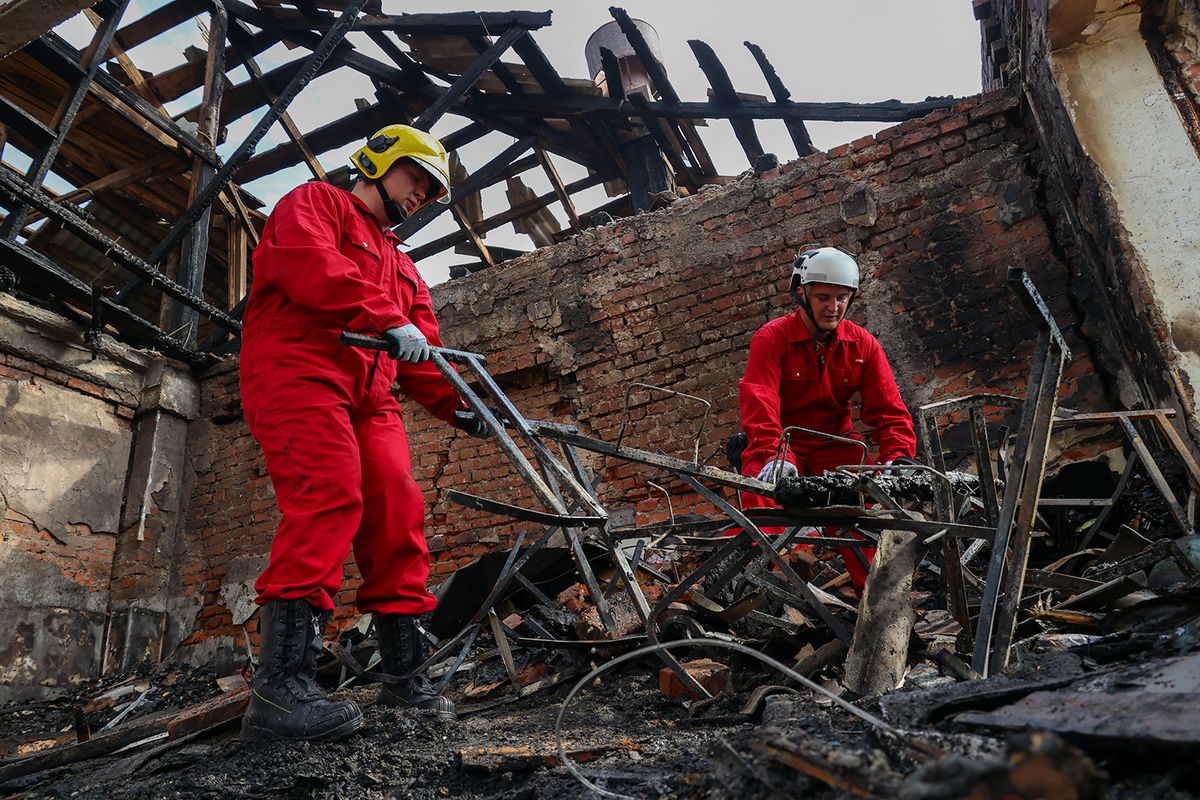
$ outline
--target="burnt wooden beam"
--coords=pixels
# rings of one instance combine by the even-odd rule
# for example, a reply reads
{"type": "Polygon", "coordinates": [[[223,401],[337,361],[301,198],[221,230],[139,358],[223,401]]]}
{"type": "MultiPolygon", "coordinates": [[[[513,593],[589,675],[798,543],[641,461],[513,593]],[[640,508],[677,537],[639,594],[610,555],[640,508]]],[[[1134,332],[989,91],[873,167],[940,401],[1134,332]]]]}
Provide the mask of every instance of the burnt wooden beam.
{"type": "MultiPolygon", "coordinates": [[[[82,63],[83,73],[70,84],[67,92],[60,102],[51,124],[53,136],[33,158],[24,178],[31,186],[40,187],[48,174],[74,120],[103,62],[102,53],[106,52],[117,30],[122,15],[128,6],[130,0],[122,0],[97,29],[82,63]]],[[[23,230],[27,206],[19,203],[11,212],[0,227],[0,238],[13,239],[23,230]]]]}
{"type": "MultiPolygon", "coordinates": [[[[251,77],[247,80],[229,89],[221,117],[222,126],[227,125],[246,115],[271,105],[273,101],[264,97],[264,88],[267,95],[277,97],[300,72],[305,68],[308,58],[301,57],[273,69],[263,75],[261,82],[251,77]]],[[[183,119],[197,121],[204,108],[202,102],[179,115],[183,119]]],[[[326,61],[315,74],[323,75],[337,68],[338,64],[326,61]]]]}
{"type": "MultiPolygon", "coordinates": [[[[218,158],[213,150],[204,146],[196,137],[162,114],[144,99],[133,92],[112,76],[101,70],[96,72],[93,83],[105,91],[92,93],[93,97],[112,111],[138,124],[138,120],[145,121],[189,151],[213,164],[218,163],[218,158]],[[105,96],[105,92],[114,97],[117,102],[105,96]]],[[[55,34],[48,33],[26,46],[25,51],[59,75],[68,74],[82,75],[84,71],[78,62],[76,50],[55,34]]],[[[73,79],[67,79],[67,83],[73,83],[73,79]]]]}
{"type": "MultiPolygon", "coordinates": [[[[90,307],[93,295],[91,289],[85,282],[70,274],[44,255],[21,243],[0,239],[0,262],[20,276],[33,282],[45,290],[82,308],[90,307]]],[[[208,364],[212,359],[171,339],[156,326],[136,314],[128,308],[106,297],[100,296],[100,305],[104,321],[138,344],[148,343],[170,356],[192,364],[208,364]]]]}
{"type": "Polygon", "coordinates": [[[6,125],[20,136],[26,139],[36,147],[43,147],[54,139],[54,131],[18,106],[6,97],[0,93],[0,124],[6,125]]]}
{"type": "MultiPolygon", "coordinates": [[[[744,45],[751,53],[759,66],[776,102],[785,104],[791,100],[791,94],[779,77],[775,69],[760,46],[745,40],[744,45]]],[[[784,120],[785,126],[791,138],[799,156],[803,157],[815,152],[810,135],[803,120],[784,120]]]]}
{"type": "Polygon", "coordinates": [[[519,39],[526,38],[526,30],[518,25],[509,28],[465,71],[428,107],[421,114],[414,123],[414,127],[428,131],[451,106],[459,100],[501,57],[519,39]]]}
{"type": "Polygon", "coordinates": [[[658,95],[664,102],[672,104],[680,102],[679,96],[670,82],[663,67],[654,56],[648,44],[626,11],[617,7],[610,7],[609,12],[617,22],[622,32],[642,63],[658,95]]]}
{"type": "Polygon", "coordinates": [[[581,230],[580,221],[570,197],[557,171],[547,153],[542,148],[536,148],[535,153],[553,187],[555,193],[569,218],[570,226],[576,233],[581,230]]]}
{"type": "Polygon", "coordinates": [[[349,0],[336,25],[329,31],[307,59],[305,66],[291,81],[228,160],[199,193],[184,213],[151,254],[149,262],[156,265],[162,263],[167,253],[173,250],[233,177],[253,153],[257,144],[303,87],[317,74],[357,21],[357,17],[366,0],[349,0]]]}
{"type": "MultiPolygon", "coordinates": [[[[509,92],[515,95],[521,95],[525,93],[524,89],[508,67],[504,63],[497,61],[491,68],[492,73],[497,77],[509,92]]],[[[479,54],[485,54],[491,45],[483,35],[469,35],[464,37],[479,54]]]]}
{"type": "MultiPolygon", "coordinates": [[[[319,180],[326,180],[326,173],[319,161],[306,144],[302,133],[295,124],[288,112],[284,111],[280,115],[280,121],[291,141],[314,177],[319,180]]],[[[242,59],[252,79],[259,88],[267,104],[274,104],[277,98],[267,82],[255,59],[247,53],[242,59]]],[[[243,23],[236,21],[232,30],[235,39],[248,37],[248,33],[242,28],[243,23]]]]}
{"type": "MultiPolygon", "coordinates": [[[[420,13],[370,17],[363,20],[358,29],[365,31],[387,31],[404,34],[480,36],[498,34],[513,28],[535,30],[551,25],[552,12],[508,11],[504,12],[476,12],[420,13]]],[[[328,27],[327,23],[317,23],[316,30],[328,27]]]]}
{"type": "MultiPolygon", "coordinates": [[[[688,41],[701,69],[708,79],[716,100],[729,105],[739,105],[743,101],[733,86],[727,71],[710,46],[701,40],[694,39],[688,41]]],[[[755,164],[764,152],[752,120],[738,118],[730,119],[731,126],[751,166],[755,164]]]]}
{"type": "MultiPolygon", "coordinates": [[[[495,175],[512,165],[518,156],[530,148],[534,142],[534,137],[528,136],[516,141],[472,174],[452,190],[453,194],[468,195],[480,190],[491,183],[495,175]]],[[[414,233],[419,230],[447,209],[448,204],[431,203],[420,210],[395,229],[396,234],[401,240],[405,240],[414,233]]]]}
{"type": "Polygon", "coordinates": [[[119,46],[128,51],[189,19],[209,10],[211,6],[203,0],[173,0],[120,29],[116,32],[115,41],[119,46]]]}
{"type": "MultiPolygon", "coordinates": [[[[473,225],[474,230],[481,235],[548,206],[557,200],[557,192],[550,192],[483,220],[473,225]]],[[[416,261],[467,241],[466,235],[461,232],[448,234],[440,238],[416,247],[409,251],[409,256],[416,261]]],[[[570,194],[600,185],[606,178],[599,175],[590,175],[566,185],[565,189],[570,194]]]]}
{"type": "Polygon", "coordinates": [[[682,153],[671,136],[669,129],[663,121],[651,108],[644,96],[639,93],[628,96],[628,101],[667,158],[679,179],[693,190],[698,190],[700,183],[690,167],[685,161],[682,153]]]}
{"type": "MultiPolygon", "coordinates": [[[[133,63],[123,47],[114,42],[110,42],[109,46],[112,53],[124,73],[129,79],[133,90],[152,104],[161,107],[163,101],[148,85],[146,80],[141,71],[133,63]]],[[[84,11],[85,15],[92,24],[97,30],[103,23],[103,19],[92,7],[84,11]]]]}
{"type": "MultiPolygon", "coordinates": [[[[214,148],[219,137],[222,102],[225,91],[225,55],[230,21],[224,7],[215,2],[209,30],[205,75],[205,85],[197,134],[204,144],[214,148]]],[[[178,282],[196,296],[203,297],[205,273],[208,258],[211,218],[211,203],[201,211],[197,221],[184,240],[177,275],[178,282]]],[[[194,346],[198,336],[199,316],[197,310],[188,304],[177,302],[172,305],[170,328],[185,346],[194,346]]],[[[213,167],[198,158],[193,158],[192,179],[188,200],[191,207],[203,193],[215,172],[213,167]]]]}
{"type": "MultiPolygon", "coordinates": [[[[693,119],[722,119],[856,121],[900,122],[961,103],[964,98],[947,97],[911,103],[895,100],[867,103],[839,102],[794,102],[786,104],[743,100],[737,104],[718,102],[683,102],[676,104],[647,101],[646,108],[660,118],[693,119]]],[[[570,95],[552,101],[544,97],[529,94],[519,97],[489,95],[472,99],[472,105],[481,113],[529,116],[548,116],[569,119],[574,116],[592,114],[607,118],[628,118],[639,114],[628,105],[630,97],[623,101],[601,96],[570,95]]]]}
{"type": "MultiPolygon", "coordinates": [[[[671,83],[662,64],[656,59],[641,32],[626,12],[619,7],[610,7],[610,12],[645,69],[654,89],[665,105],[672,106],[680,102],[680,97],[671,83]]],[[[677,130],[675,115],[667,111],[655,111],[655,114],[663,119],[673,139],[681,145],[681,151],[693,167],[700,167],[700,162],[688,143],[686,137],[677,130]]]]}
{"type": "MultiPolygon", "coordinates": [[[[146,87],[164,102],[176,99],[203,85],[204,77],[204,63],[199,61],[185,63],[154,75],[146,80],[146,87]]],[[[231,70],[243,61],[246,56],[255,56],[268,49],[279,41],[273,33],[260,31],[252,34],[246,34],[235,40],[236,46],[228,48],[225,56],[227,67],[231,70]]]]}
{"type": "Polygon", "coordinates": [[[609,48],[600,47],[601,67],[604,74],[608,97],[614,100],[620,101],[625,98],[625,93],[618,59],[609,48]]]}

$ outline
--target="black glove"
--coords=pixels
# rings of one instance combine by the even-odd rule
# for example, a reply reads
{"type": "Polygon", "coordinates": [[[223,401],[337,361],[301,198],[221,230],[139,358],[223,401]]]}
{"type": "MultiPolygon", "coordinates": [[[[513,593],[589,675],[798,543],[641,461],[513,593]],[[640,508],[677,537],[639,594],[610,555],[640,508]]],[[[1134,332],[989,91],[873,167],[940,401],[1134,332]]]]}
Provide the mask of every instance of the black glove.
{"type": "Polygon", "coordinates": [[[478,415],[474,411],[468,410],[457,410],[454,416],[455,425],[461,430],[476,438],[483,438],[488,434],[489,428],[486,422],[478,415]]]}
{"type": "Polygon", "coordinates": [[[886,462],[890,465],[919,466],[922,463],[908,456],[900,455],[886,462]]]}

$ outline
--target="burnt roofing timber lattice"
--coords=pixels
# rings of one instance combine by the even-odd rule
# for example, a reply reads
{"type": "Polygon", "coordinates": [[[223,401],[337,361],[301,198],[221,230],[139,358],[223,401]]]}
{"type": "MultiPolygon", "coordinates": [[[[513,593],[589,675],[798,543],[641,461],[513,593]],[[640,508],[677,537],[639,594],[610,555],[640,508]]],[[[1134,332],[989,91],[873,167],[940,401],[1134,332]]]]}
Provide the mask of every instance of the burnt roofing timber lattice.
{"type": "MultiPolygon", "coordinates": [[[[801,153],[809,152],[804,119],[906,119],[952,103],[795,104],[765,57],[751,46],[776,102],[762,102],[736,92],[711,48],[692,45],[714,88],[711,102],[683,103],[638,25],[620,8],[609,9],[653,85],[650,97],[622,90],[615,57],[602,60],[611,98],[592,82],[560,76],[531,34],[551,23],[548,11],[382,15],[378,4],[355,6],[298,2],[252,5],[242,0],[226,0],[229,42],[210,36],[208,59],[187,61],[151,76],[136,69],[128,52],[200,14],[221,14],[210,0],[174,0],[139,19],[117,23],[118,3],[104,0],[93,8],[98,32],[89,51],[81,53],[51,31],[5,60],[0,73],[0,119],[11,144],[29,153],[62,144],[51,169],[70,184],[63,192],[50,192],[37,177],[10,170],[4,197],[25,209],[4,223],[25,238],[20,250],[4,254],[19,265],[22,293],[52,305],[65,302],[88,329],[93,297],[61,276],[70,275],[87,287],[107,267],[62,244],[63,237],[80,239],[137,276],[116,295],[99,302],[107,329],[142,344],[148,339],[142,321],[163,319],[161,303],[175,304],[168,330],[181,329],[203,354],[223,347],[236,322],[248,277],[248,247],[253,247],[264,218],[247,208],[256,202],[236,185],[300,163],[318,177],[325,173],[317,155],[350,144],[386,123],[401,120],[427,125],[446,113],[466,118],[467,126],[443,138],[451,150],[495,130],[526,144],[490,160],[459,187],[476,191],[540,165],[554,190],[485,216],[452,209],[460,230],[413,249],[418,259],[469,241],[482,260],[453,268],[452,276],[483,268],[520,252],[483,243],[485,233],[560,203],[571,226],[557,240],[611,215],[654,206],[721,179],[693,123],[700,119],[730,119],[750,158],[761,148],[753,131],[754,119],[782,119],[801,153]],[[286,92],[314,75],[349,67],[374,82],[376,101],[307,133],[286,116],[286,92]],[[288,142],[256,156],[250,136],[226,163],[213,150],[226,123],[268,106],[288,133],[288,142]],[[70,87],[85,84],[91,65],[92,85],[80,95],[81,121],[65,132],[49,123],[55,104],[70,103],[52,74],[70,87]],[[574,208],[576,193],[619,178],[640,194],[617,197],[590,210],[574,208]],[[254,58],[282,40],[320,54],[261,69],[254,58]],[[351,38],[333,42],[325,35],[343,24],[376,43],[381,58],[357,51],[351,38]],[[220,94],[213,65],[224,61],[225,70],[245,64],[249,75],[220,94]],[[174,117],[161,106],[203,86],[207,99],[174,117]],[[586,179],[563,181],[552,158],[570,159],[590,171],[586,179]],[[57,255],[61,275],[43,275],[47,247],[57,255]],[[214,201],[228,223],[205,222],[214,201]],[[169,282],[150,266],[179,269],[169,282]],[[12,181],[28,184],[34,195],[12,191],[12,181]],[[438,37],[438,48],[421,47],[422,37],[438,37]],[[190,242],[179,266],[174,262],[185,237],[190,242]],[[160,237],[163,220],[174,224],[166,238],[160,237]],[[189,124],[204,117],[204,134],[189,124]],[[127,311],[115,314],[105,303],[114,303],[127,311]],[[138,229],[133,237],[115,221],[138,229]]],[[[329,180],[344,180],[345,167],[330,173],[329,180]]],[[[187,342],[177,352],[192,358],[187,342]]]]}

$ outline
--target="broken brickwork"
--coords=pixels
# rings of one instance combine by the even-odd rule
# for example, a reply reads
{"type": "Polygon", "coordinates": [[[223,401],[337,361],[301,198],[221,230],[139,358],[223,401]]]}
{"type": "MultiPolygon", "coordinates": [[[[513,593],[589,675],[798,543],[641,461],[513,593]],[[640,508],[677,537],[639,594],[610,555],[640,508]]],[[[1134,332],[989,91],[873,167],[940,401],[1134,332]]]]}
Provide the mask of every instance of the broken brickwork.
{"type": "Polygon", "coordinates": [[[1105,345],[1092,351],[1117,408],[1170,407],[1180,412],[1175,424],[1194,444],[1200,432],[1194,397],[1195,376],[1200,366],[1200,321],[1194,310],[1199,283],[1189,268],[1198,232],[1187,216],[1194,202],[1165,199],[1158,191],[1166,186],[1180,194],[1200,191],[1194,158],[1182,157],[1188,168],[1156,175],[1138,159],[1153,163],[1166,148],[1164,142],[1190,136],[1193,148],[1200,145],[1199,132],[1183,118],[1195,113],[1199,72],[1196,59],[1200,18],[1191,4],[1170,2],[1103,7],[1084,2],[998,0],[974,5],[985,35],[984,86],[1007,86],[1021,95],[1024,113],[1043,153],[1046,206],[1052,219],[1062,258],[1074,266],[1073,291],[1082,329],[1105,345]],[[1130,46],[1107,62],[1093,61],[1091,82],[1079,65],[1079,53],[1121,40],[1123,29],[1130,46]],[[1169,236],[1145,235],[1145,219],[1177,218],[1183,220],[1169,236]],[[1170,63],[1155,63],[1155,47],[1146,37],[1147,29],[1163,34],[1170,63]],[[1137,131],[1122,147],[1112,132],[1137,131]],[[1127,97],[1107,90],[1124,85],[1131,87],[1127,97]],[[1187,89],[1188,98],[1170,88],[1178,81],[1187,89]],[[1107,129],[1101,125],[1119,115],[1126,119],[1107,129]],[[1097,95],[1086,106],[1089,90],[1097,95]]]}
{"type": "MultiPolygon", "coordinates": [[[[1065,381],[1064,403],[1085,409],[1105,406],[1104,389],[1077,329],[1070,274],[1059,258],[1046,220],[1032,139],[1019,122],[1013,97],[994,93],[773,170],[702,192],[655,213],[627,218],[483,272],[432,288],[446,344],[487,355],[490,371],[521,410],[532,418],[573,422],[586,434],[615,442],[620,432],[627,386],[638,381],[707,399],[713,407],[700,442],[700,459],[725,467],[724,442],[737,428],[737,389],[750,336],[763,323],[790,310],[787,282],[794,251],[808,244],[835,245],[858,255],[866,280],[851,314],[880,338],[895,368],[901,390],[910,407],[973,390],[1022,392],[1035,333],[1003,280],[1009,266],[1028,268],[1076,352],[1065,381]]],[[[200,420],[191,434],[196,478],[190,513],[183,591],[203,596],[204,611],[189,644],[209,655],[235,652],[240,623],[252,610],[248,587],[268,550],[275,515],[269,483],[238,406],[236,370],[226,365],[205,379],[200,420]]],[[[450,504],[443,497],[453,487],[529,508],[539,507],[493,444],[456,433],[405,401],[417,479],[426,491],[434,581],[487,550],[506,545],[522,525],[450,504]]],[[[688,399],[654,397],[639,389],[632,396],[623,443],[690,459],[703,410],[688,399]]],[[[588,464],[602,476],[601,498],[619,524],[665,518],[669,506],[653,472],[592,457],[588,464]]],[[[698,502],[677,486],[664,486],[676,515],[698,502]]],[[[350,564],[341,602],[350,603],[357,576],[350,564]]]]}

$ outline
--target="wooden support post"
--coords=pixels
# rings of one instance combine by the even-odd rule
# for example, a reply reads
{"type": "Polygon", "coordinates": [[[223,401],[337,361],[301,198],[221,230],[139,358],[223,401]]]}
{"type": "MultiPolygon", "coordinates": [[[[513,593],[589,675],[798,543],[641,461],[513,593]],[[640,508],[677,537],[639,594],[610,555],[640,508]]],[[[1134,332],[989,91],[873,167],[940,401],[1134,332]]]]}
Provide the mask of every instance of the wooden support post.
{"type": "Polygon", "coordinates": [[[567,193],[559,175],[548,155],[542,148],[538,147],[535,151],[536,155],[552,185],[556,195],[568,216],[572,230],[578,232],[582,230],[576,210],[570,197],[567,193]]]}
{"type": "Polygon", "coordinates": [[[247,263],[248,259],[247,232],[241,221],[233,217],[227,217],[227,267],[228,271],[227,288],[227,308],[232,310],[247,293],[247,263]]]}
{"type": "Polygon", "coordinates": [[[844,682],[848,689],[862,696],[869,696],[892,690],[898,685],[907,667],[908,645],[915,617],[911,597],[912,582],[919,558],[919,535],[906,531],[884,531],[880,537],[879,544],[859,608],[859,615],[846,661],[844,682]]]}
{"type": "Polygon", "coordinates": [[[452,211],[460,228],[465,233],[488,267],[495,267],[495,262],[491,253],[479,234],[475,230],[470,221],[457,205],[452,205],[452,211]]]}

